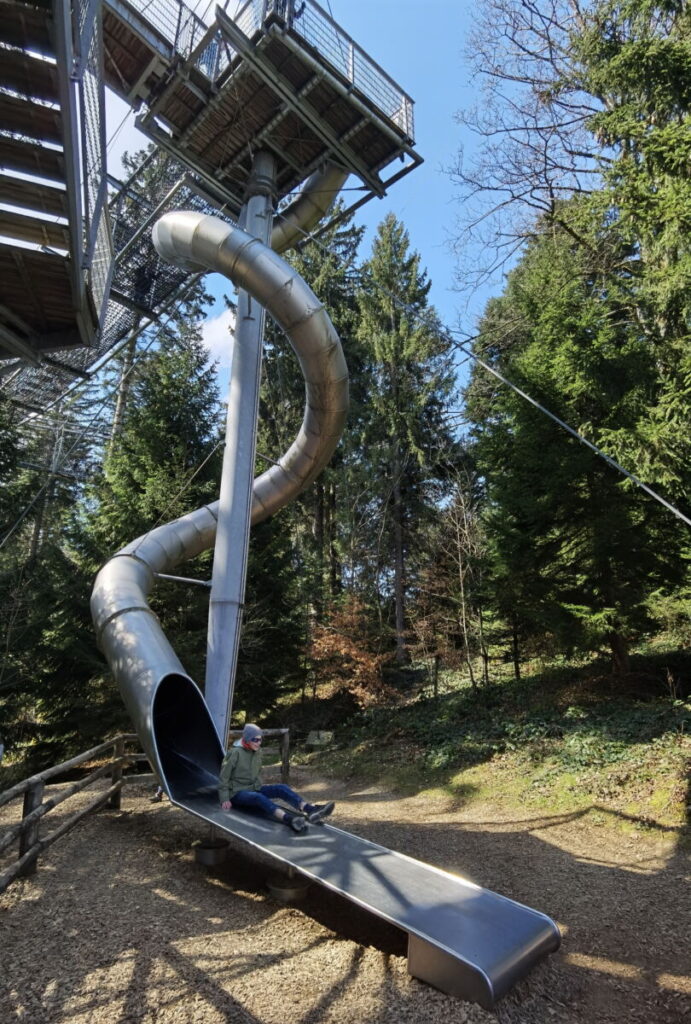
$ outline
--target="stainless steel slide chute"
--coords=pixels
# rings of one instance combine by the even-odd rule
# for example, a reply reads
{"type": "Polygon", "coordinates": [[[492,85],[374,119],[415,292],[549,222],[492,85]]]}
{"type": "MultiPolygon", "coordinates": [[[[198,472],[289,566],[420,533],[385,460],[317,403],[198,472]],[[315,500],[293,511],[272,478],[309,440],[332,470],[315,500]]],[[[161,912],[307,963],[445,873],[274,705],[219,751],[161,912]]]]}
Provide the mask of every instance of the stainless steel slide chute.
{"type": "MultiPolygon", "coordinates": [[[[99,571],[92,594],[91,605],[98,641],[110,665],[146,753],[168,792],[179,772],[180,759],[201,758],[197,763],[217,773],[224,750],[198,686],[185,671],[147,601],[158,573],[165,573],[215,545],[218,501],[154,529],[123,548],[99,571]]],[[[293,268],[271,249],[230,222],[193,212],[169,214],[156,224],[155,241],[163,256],[179,264],[222,273],[261,303],[284,330],[294,350],[305,379],[305,407],[303,421],[295,441],[278,461],[254,481],[251,518],[253,525],[273,514],[303,490],[328,462],[341,436],[348,405],[348,372],[339,339],[321,302],[293,268]]],[[[286,209],[272,235],[272,243],[280,247],[292,244],[318,222],[332,203],[347,174],[329,164],[308,179],[299,197],[286,209]]]]}
{"type": "Polygon", "coordinates": [[[329,825],[310,826],[305,833],[295,834],[281,824],[251,814],[220,810],[216,796],[194,791],[195,783],[203,790],[203,778],[199,774],[189,781],[188,792],[174,799],[177,804],[223,832],[272,856],[283,868],[288,867],[401,929],[408,934],[408,967],[411,974],[452,995],[472,1000],[489,1009],[539,960],[559,947],[560,930],[548,916],[459,877],[329,825]]]}

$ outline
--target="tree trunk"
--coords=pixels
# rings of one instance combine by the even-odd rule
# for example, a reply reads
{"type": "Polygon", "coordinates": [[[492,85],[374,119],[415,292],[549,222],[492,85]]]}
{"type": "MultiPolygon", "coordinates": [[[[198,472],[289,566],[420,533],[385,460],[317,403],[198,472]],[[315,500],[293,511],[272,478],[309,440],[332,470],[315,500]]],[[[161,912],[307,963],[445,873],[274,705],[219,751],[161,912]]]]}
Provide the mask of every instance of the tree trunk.
{"type": "Polygon", "coordinates": [[[324,603],[323,598],[325,568],[324,561],[325,507],[323,480],[317,479],[315,486],[315,499],[312,530],[315,546],[317,583],[312,599],[317,617],[321,618],[324,603]]]}
{"type": "Polygon", "coordinates": [[[433,661],[433,697],[436,703],[438,699],[438,680],[441,657],[439,653],[435,653],[433,661]]]}
{"type": "Polygon", "coordinates": [[[625,638],[619,633],[613,632],[609,634],[608,639],[612,656],[612,667],[615,675],[620,676],[627,674],[630,670],[630,662],[628,644],[625,638]]]}
{"type": "Polygon", "coordinates": [[[62,409],[60,405],[55,411],[55,431],[52,442],[51,458],[50,467],[42,495],[38,504],[32,535],[28,564],[30,568],[34,566],[45,538],[45,529],[46,519],[53,501],[55,489],[56,473],[60,464],[63,448],[62,409]]]}
{"type": "Polygon", "coordinates": [[[394,550],[394,581],[396,661],[400,666],[407,662],[407,655],[405,637],[405,570],[403,536],[402,509],[400,482],[400,466],[398,452],[395,453],[394,460],[393,504],[394,550]]]}
{"type": "Polygon", "coordinates": [[[514,670],[514,676],[517,681],[521,679],[519,642],[517,622],[515,614],[512,617],[512,651],[514,670]]]}
{"type": "Polygon", "coordinates": [[[484,624],[481,605],[478,608],[479,621],[480,643],[483,668],[483,682],[485,685],[489,685],[489,657],[487,648],[485,643],[484,632],[484,624]]]}
{"type": "Polygon", "coordinates": [[[342,575],[342,564],[338,554],[337,543],[337,504],[336,483],[333,479],[329,482],[328,493],[328,500],[326,505],[327,517],[327,537],[329,561],[329,580],[331,597],[335,598],[343,590],[342,575]]]}
{"type": "Polygon", "coordinates": [[[138,320],[128,339],[123,352],[123,357],[117,395],[116,404],[112,425],[109,445],[112,449],[113,443],[122,431],[132,376],[132,368],[136,349],[137,331],[139,322],[138,320]]]}
{"type": "Polygon", "coordinates": [[[468,625],[467,622],[468,617],[467,612],[465,592],[465,565],[463,555],[463,547],[458,521],[456,527],[456,550],[458,566],[460,597],[460,621],[463,637],[465,658],[469,673],[471,684],[473,690],[477,690],[477,683],[473,670],[471,653],[469,647],[468,625]]]}

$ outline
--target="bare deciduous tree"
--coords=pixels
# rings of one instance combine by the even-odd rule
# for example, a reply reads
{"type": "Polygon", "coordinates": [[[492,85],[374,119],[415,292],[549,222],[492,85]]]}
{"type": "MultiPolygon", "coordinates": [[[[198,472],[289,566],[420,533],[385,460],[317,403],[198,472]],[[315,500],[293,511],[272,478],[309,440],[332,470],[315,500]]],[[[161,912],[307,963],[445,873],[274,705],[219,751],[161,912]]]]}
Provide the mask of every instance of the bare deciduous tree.
{"type": "MultiPolygon", "coordinates": [[[[477,281],[488,276],[505,263],[532,233],[537,219],[549,218],[559,223],[560,206],[568,197],[594,189],[609,159],[588,127],[589,119],[602,110],[608,99],[587,91],[574,42],[585,29],[587,7],[574,0],[485,0],[469,39],[466,55],[475,79],[481,84],[480,100],[474,108],[457,112],[456,121],[479,140],[468,160],[463,147],[450,173],[463,204],[458,249],[465,252],[468,242],[480,243],[484,254],[478,265],[465,273],[477,281]]],[[[561,225],[573,232],[571,225],[561,225]]]]}

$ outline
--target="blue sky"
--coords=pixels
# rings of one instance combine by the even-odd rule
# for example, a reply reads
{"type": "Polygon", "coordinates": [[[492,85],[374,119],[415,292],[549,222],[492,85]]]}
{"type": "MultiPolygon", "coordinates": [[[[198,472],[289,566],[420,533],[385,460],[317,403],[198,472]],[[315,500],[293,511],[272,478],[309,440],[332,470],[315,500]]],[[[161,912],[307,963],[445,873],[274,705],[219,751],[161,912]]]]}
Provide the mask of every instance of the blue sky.
{"type": "Polygon", "coordinates": [[[407,225],[413,247],[419,252],[433,282],[430,298],[448,327],[455,327],[460,317],[466,328],[480,308],[476,299],[466,311],[467,298],[454,291],[455,257],[449,252],[448,243],[453,236],[458,210],[454,187],[445,169],[454,161],[462,138],[460,126],[455,123],[454,114],[459,108],[472,102],[472,94],[467,84],[468,72],[463,60],[462,51],[469,23],[466,4],[444,0],[331,0],[330,7],[333,17],[414,100],[416,149],[426,162],[392,187],[385,200],[373,199],[358,213],[358,220],[367,224],[369,243],[377,224],[391,211],[407,225]]]}
{"type": "MultiPolygon", "coordinates": [[[[453,121],[456,110],[473,102],[462,52],[470,21],[465,4],[442,0],[324,0],[323,5],[341,27],[414,99],[416,148],[426,163],[394,185],[385,199],[374,199],[359,210],[356,219],[368,227],[362,253],[367,254],[378,223],[391,211],[408,227],[412,247],[418,251],[433,283],[430,298],[448,328],[461,328],[470,333],[490,293],[487,288],[472,296],[462,295],[454,290],[455,257],[449,250],[449,240],[453,237],[458,208],[454,187],[445,170],[454,160],[462,140],[462,128],[453,121]]],[[[218,299],[204,331],[212,352],[221,357],[228,329],[222,295],[230,290],[226,282],[209,280],[218,299]]],[[[119,157],[123,149],[135,149],[146,142],[132,129],[129,117],[109,148],[109,165],[114,174],[119,174],[119,157]]],[[[126,112],[125,106],[112,98],[109,103],[108,134],[112,137],[126,112]]],[[[198,0],[197,10],[203,17],[211,5],[205,0],[198,0]]],[[[232,1],[227,12],[234,13],[232,1]]]]}

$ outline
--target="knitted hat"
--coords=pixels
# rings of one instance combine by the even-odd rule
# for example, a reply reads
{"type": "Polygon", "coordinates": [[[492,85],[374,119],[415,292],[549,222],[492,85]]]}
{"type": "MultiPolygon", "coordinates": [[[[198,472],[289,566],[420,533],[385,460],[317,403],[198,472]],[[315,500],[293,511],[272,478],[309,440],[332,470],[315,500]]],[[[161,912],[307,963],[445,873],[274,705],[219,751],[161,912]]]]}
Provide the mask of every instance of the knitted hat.
{"type": "Polygon", "coordinates": [[[249,742],[263,736],[262,731],[256,724],[248,723],[244,727],[242,737],[242,741],[249,742]]]}

